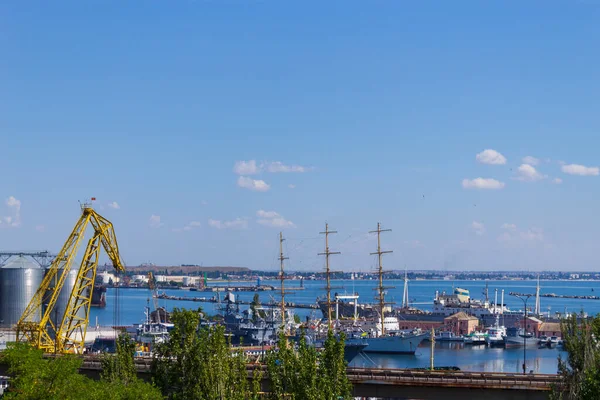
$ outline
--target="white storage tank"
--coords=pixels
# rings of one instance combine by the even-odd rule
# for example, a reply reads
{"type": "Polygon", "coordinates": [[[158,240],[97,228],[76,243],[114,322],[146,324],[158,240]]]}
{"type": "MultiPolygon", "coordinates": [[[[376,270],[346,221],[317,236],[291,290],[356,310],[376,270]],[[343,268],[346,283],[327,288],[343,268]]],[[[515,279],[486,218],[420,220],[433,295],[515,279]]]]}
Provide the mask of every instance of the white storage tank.
{"type": "MultiPolygon", "coordinates": [[[[50,318],[57,328],[61,324],[63,316],[68,304],[72,290],[77,280],[78,271],[78,267],[74,266],[67,274],[66,279],[55,304],[54,311],[50,313],[50,318]]],[[[44,303],[44,311],[46,310],[46,306],[52,293],[50,289],[46,294],[46,297],[44,303]]],[[[84,318],[85,314],[85,310],[82,307],[77,313],[77,316],[84,318]]],[[[63,270],[59,270],[55,279],[58,280],[63,270]]],[[[57,282],[50,282],[50,288],[55,286],[57,282]]]]}
{"type": "Polygon", "coordinates": [[[104,271],[101,275],[101,280],[103,285],[107,285],[110,284],[111,278],[112,280],[112,275],[110,274],[106,271],[104,271]]]}
{"type": "Polygon", "coordinates": [[[196,280],[194,277],[184,276],[182,280],[183,287],[184,286],[192,286],[194,285],[196,280]]]}
{"type": "Polygon", "coordinates": [[[164,275],[156,275],[156,282],[168,282],[168,276],[164,275]]]}
{"type": "MultiPolygon", "coordinates": [[[[7,327],[11,327],[17,323],[42,282],[44,275],[44,270],[39,264],[24,256],[19,256],[13,258],[0,269],[0,326],[7,327]]],[[[32,322],[39,321],[42,315],[32,316],[32,322]]]]}

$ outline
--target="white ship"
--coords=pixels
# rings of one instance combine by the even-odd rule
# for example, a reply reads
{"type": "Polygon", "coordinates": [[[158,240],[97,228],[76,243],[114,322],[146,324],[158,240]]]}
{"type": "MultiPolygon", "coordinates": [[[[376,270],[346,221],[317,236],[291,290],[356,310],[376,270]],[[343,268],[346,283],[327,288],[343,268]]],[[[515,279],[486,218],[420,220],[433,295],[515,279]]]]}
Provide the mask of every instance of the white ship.
{"type": "Polygon", "coordinates": [[[487,335],[482,332],[476,331],[464,337],[464,343],[468,345],[482,345],[486,343],[486,339],[487,335]]]}
{"type": "Polygon", "coordinates": [[[378,321],[373,328],[368,331],[350,333],[346,343],[364,343],[368,345],[362,352],[397,354],[414,354],[422,341],[430,335],[427,333],[423,333],[420,329],[410,330],[400,330],[397,317],[384,317],[384,323],[385,334],[381,335],[381,320],[378,321]]]}
{"type": "Polygon", "coordinates": [[[488,346],[500,346],[504,345],[504,336],[506,336],[506,327],[499,325],[499,318],[497,314],[496,321],[495,325],[487,328],[485,333],[487,333],[486,342],[488,346]]]}

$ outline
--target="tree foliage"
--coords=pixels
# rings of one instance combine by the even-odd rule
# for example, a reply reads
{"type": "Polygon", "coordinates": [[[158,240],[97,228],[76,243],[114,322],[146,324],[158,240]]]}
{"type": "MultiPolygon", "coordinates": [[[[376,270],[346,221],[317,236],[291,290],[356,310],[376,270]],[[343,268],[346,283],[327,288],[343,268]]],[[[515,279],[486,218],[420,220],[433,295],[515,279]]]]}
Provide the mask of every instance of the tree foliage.
{"type": "Polygon", "coordinates": [[[125,384],[134,383],[138,379],[134,359],[136,344],[129,335],[122,334],[117,339],[116,347],[117,351],[116,354],[106,354],[102,362],[102,379],[109,382],[121,382],[125,384]]]}
{"type": "Polygon", "coordinates": [[[296,350],[284,335],[280,336],[278,348],[267,355],[267,370],[271,385],[270,390],[272,399],[290,398],[296,400],[323,400],[346,399],[351,398],[352,388],[346,374],[346,362],[344,358],[344,338],[343,334],[337,339],[330,330],[322,351],[318,351],[312,346],[308,345],[303,336],[300,340],[296,350]]]}
{"type": "Polygon", "coordinates": [[[566,361],[559,357],[559,374],[562,378],[560,383],[553,388],[551,398],[555,400],[598,400],[600,391],[600,315],[591,320],[577,320],[576,315],[562,323],[562,336],[564,349],[568,354],[566,361]]]}
{"type": "Polygon", "coordinates": [[[245,357],[241,352],[232,353],[229,344],[226,339],[224,328],[220,326],[205,328],[199,328],[200,317],[197,311],[174,309],[171,317],[174,327],[167,342],[158,345],[154,357],[152,368],[153,376],[157,385],[169,399],[225,399],[234,400],[251,398],[252,387],[247,377],[245,357]]]}
{"type": "Polygon", "coordinates": [[[49,359],[43,358],[43,351],[32,348],[29,344],[17,342],[9,344],[7,349],[2,356],[3,362],[8,365],[8,372],[11,376],[10,387],[3,397],[7,399],[32,400],[62,400],[66,399],[79,400],[113,400],[155,400],[162,399],[160,392],[154,387],[135,378],[125,382],[116,380],[112,381],[101,380],[97,382],[78,373],[83,359],[73,355],[67,355],[55,357],[49,359]]]}

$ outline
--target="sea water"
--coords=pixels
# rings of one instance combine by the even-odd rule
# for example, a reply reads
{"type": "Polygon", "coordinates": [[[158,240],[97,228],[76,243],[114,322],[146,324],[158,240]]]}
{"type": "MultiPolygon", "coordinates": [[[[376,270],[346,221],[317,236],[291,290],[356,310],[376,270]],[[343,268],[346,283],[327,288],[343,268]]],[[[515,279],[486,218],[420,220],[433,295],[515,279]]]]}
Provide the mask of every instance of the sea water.
{"type": "MultiPolygon", "coordinates": [[[[508,292],[535,293],[536,281],[468,281],[419,280],[409,282],[409,298],[412,306],[431,311],[435,291],[452,293],[454,286],[469,290],[472,298],[481,300],[487,283],[489,302],[494,302],[495,289],[498,289],[498,304],[501,300],[501,290],[505,289],[504,302],[512,310],[523,310],[523,304],[520,299],[510,296],[508,292]]],[[[441,366],[457,366],[464,370],[510,372],[520,372],[523,358],[522,348],[511,349],[476,347],[450,346],[446,343],[436,343],[435,364],[441,366]]],[[[144,311],[147,304],[153,309],[153,302],[148,289],[118,289],[108,288],[107,293],[107,306],[103,308],[92,308],[89,324],[110,325],[128,325],[145,320],[144,311]],[[115,310],[117,291],[119,308],[115,310]]],[[[429,344],[425,341],[414,356],[397,356],[369,354],[369,359],[359,357],[353,361],[353,365],[364,365],[368,362],[386,368],[428,367],[430,354],[429,344]]],[[[600,295],[600,281],[540,281],[541,293],[554,293],[558,295],[600,295]]],[[[541,310],[545,313],[586,311],[590,316],[600,312],[600,300],[541,298],[541,310]]],[[[286,295],[286,302],[301,304],[316,304],[316,298],[325,296],[324,281],[304,280],[304,289],[293,292],[300,284],[299,280],[285,281],[286,291],[292,291],[286,295]]],[[[332,300],[335,292],[342,294],[359,293],[359,303],[374,303],[377,283],[373,280],[336,280],[331,284],[339,289],[332,290],[332,300]]],[[[556,373],[559,350],[527,348],[528,368],[538,373],[556,373]]],[[[209,315],[221,312],[216,303],[166,300],[160,299],[158,304],[170,311],[175,307],[193,309],[200,307],[209,315]]],[[[255,292],[234,292],[238,300],[250,301],[257,292],[263,304],[279,301],[278,290],[255,292]]],[[[404,282],[400,280],[386,280],[385,285],[394,287],[386,290],[386,301],[401,301],[404,282]]],[[[159,292],[172,296],[193,298],[218,296],[216,292],[194,292],[176,289],[160,289],[159,292]]],[[[307,317],[321,318],[321,310],[295,309],[296,313],[303,319],[307,317]]],[[[213,283],[209,281],[209,286],[233,286],[252,285],[252,282],[225,282],[213,283]]],[[[278,287],[279,281],[263,279],[262,284],[278,287]]],[[[536,299],[531,298],[527,304],[528,308],[533,308],[536,299]]],[[[248,306],[240,306],[241,311],[248,306]]]]}

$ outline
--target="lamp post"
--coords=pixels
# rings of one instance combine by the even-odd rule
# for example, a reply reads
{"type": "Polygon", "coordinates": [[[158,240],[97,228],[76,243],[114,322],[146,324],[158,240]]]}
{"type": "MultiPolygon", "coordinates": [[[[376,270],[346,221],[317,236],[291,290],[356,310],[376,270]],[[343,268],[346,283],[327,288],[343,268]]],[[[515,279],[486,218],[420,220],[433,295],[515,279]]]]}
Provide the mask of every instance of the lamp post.
{"type": "Polygon", "coordinates": [[[526,374],[526,329],[527,307],[527,302],[532,295],[531,294],[521,295],[514,294],[514,296],[518,298],[523,301],[524,305],[524,309],[523,330],[524,359],[523,363],[523,373],[526,374]]]}

